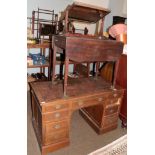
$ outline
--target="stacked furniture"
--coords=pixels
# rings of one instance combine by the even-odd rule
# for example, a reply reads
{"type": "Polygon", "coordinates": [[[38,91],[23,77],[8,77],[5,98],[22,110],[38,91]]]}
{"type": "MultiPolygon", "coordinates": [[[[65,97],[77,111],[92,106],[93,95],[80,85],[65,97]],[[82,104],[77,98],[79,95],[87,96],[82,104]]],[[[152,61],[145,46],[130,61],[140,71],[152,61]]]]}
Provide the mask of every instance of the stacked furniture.
{"type": "MultiPolygon", "coordinates": [[[[53,151],[61,148],[69,144],[70,123],[72,114],[75,110],[81,110],[81,114],[89,123],[95,130],[99,134],[109,131],[117,127],[118,116],[124,91],[121,87],[115,85],[118,66],[118,62],[123,50],[123,43],[116,41],[109,40],[105,39],[100,36],[95,36],[79,35],[73,34],[65,33],[61,35],[54,36],[52,45],[53,49],[52,74],[52,81],[40,82],[34,82],[30,84],[32,107],[32,120],[35,131],[42,154],[43,155],[53,151]],[[73,79],[68,79],[68,69],[70,60],[78,63],[89,62],[96,62],[96,69],[97,73],[94,77],[90,77],[73,79]],[[115,70],[114,79],[112,83],[107,82],[100,77],[98,75],[99,62],[103,61],[114,61],[116,65],[115,66],[115,70]],[[60,81],[54,81],[56,54],[61,49],[64,53],[64,68],[65,66],[64,75],[64,80],[60,81]],[[94,117],[90,117],[83,109],[94,105],[98,105],[102,111],[96,111],[97,115],[94,115],[94,117]]],[[[90,21],[97,21],[100,19],[103,21],[104,16],[107,14],[107,10],[102,8],[97,8],[93,6],[86,5],[82,3],[74,3],[65,10],[64,17],[66,23],[65,27],[66,33],[68,29],[67,26],[69,17],[72,19],[79,19],[90,21]]]]}

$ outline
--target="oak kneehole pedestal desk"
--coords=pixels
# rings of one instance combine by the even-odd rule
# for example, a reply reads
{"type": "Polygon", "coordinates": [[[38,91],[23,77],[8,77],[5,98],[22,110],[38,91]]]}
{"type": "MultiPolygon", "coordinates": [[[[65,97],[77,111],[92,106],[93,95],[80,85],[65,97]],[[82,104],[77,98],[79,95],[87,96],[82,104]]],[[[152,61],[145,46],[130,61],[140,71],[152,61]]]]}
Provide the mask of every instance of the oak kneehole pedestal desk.
{"type": "Polygon", "coordinates": [[[35,131],[41,151],[43,155],[63,147],[69,145],[69,140],[70,124],[72,113],[76,110],[81,110],[81,113],[85,113],[82,108],[97,105],[101,107],[102,111],[99,115],[94,116],[88,115],[88,123],[94,128],[97,133],[103,133],[111,130],[116,128],[117,126],[118,117],[124,90],[121,88],[116,86],[115,89],[111,86],[111,84],[106,82],[100,77],[96,78],[92,77],[91,78],[75,79],[68,80],[67,92],[67,96],[64,98],[63,89],[63,83],[59,82],[59,83],[54,84],[50,81],[42,82],[34,82],[30,84],[31,89],[32,113],[32,120],[35,131]]]}

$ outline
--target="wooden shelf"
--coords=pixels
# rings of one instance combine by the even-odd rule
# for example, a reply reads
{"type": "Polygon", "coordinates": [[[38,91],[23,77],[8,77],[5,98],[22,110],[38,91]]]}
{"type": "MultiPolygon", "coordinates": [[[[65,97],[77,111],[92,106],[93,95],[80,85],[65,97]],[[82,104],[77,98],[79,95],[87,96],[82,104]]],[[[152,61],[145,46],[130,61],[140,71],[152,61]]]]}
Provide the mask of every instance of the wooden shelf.
{"type": "Polygon", "coordinates": [[[27,48],[49,48],[51,44],[52,43],[48,43],[36,44],[31,44],[27,43],[27,48]]]}
{"type": "Polygon", "coordinates": [[[50,67],[50,65],[48,61],[46,61],[45,64],[40,65],[42,64],[38,65],[27,65],[27,68],[41,68],[50,67]]]}

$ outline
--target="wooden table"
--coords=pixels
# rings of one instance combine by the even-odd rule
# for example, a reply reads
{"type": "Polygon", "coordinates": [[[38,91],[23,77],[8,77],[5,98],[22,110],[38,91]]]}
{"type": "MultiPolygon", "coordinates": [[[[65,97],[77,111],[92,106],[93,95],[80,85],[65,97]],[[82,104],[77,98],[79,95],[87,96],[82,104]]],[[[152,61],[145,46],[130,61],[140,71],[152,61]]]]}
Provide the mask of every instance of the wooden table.
{"type": "Polygon", "coordinates": [[[67,84],[68,68],[69,64],[69,60],[70,60],[81,63],[84,62],[97,62],[96,69],[97,72],[96,75],[98,74],[99,63],[98,62],[108,61],[112,61],[116,62],[115,72],[114,76],[113,87],[115,84],[115,78],[117,71],[117,63],[123,51],[123,43],[121,42],[110,40],[100,38],[96,37],[84,36],[85,35],[79,36],[69,35],[65,34],[67,35],[60,35],[54,36],[53,43],[53,59],[52,66],[53,70],[52,75],[52,81],[54,81],[55,73],[56,58],[56,54],[58,50],[58,48],[61,48],[65,53],[65,64],[64,83],[64,96],[66,96],[67,84]]]}
{"type": "Polygon", "coordinates": [[[95,105],[99,105],[102,110],[103,108],[102,114],[98,117],[94,119],[93,117],[88,117],[89,123],[97,133],[101,134],[112,130],[117,128],[119,112],[123,95],[123,89],[117,86],[114,90],[110,83],[105,82],[101,77],[97,79],[93,77],[94,78],[74,79],[68,81],[67,94],[68,97],[64,97],[63,92],[63,83],[61,82],[54,85],[51,81],[41,82],[36,82],[30,83],[31,98],[32,106],[32,119],[33,125],[38,141],[42,154],[42,155],[46,155],[48,153],[61,148],[65,146],[69,145],[69,141],[70,125],[71,121],[72,113],[76,110],[95,105]]]}

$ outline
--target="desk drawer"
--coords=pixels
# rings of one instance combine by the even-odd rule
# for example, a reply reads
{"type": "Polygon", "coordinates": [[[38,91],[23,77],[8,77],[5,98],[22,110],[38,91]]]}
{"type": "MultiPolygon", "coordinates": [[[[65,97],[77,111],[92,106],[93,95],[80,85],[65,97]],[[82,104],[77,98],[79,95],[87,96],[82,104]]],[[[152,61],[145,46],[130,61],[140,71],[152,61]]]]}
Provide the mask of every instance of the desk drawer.
{"type": "Polygon", "coordinates": [[[69,117],[69,110],[65,110],[63,111],[58,111],[56,112],[43,114],[43,121],[47,122],[54,121],[58,121],[66,119],[69,117]]]}
{"type": "Polygon", "coordinates": [[[105,108],[105,115],[109,115],[117,113],[119,110],[119,105],[117,104],[113,104],[111,105],[107,105],[105,108]]]}
{"type": "Polygon", "coordinates": [[[115,115],[110,115],[103,118],[102,124],[103,128],[109,126],[114,125],[112,124],[117,124],[118,118],[118,114],[113,114],[115,115]]]}
{"type": "Polygon", "coordinates": [[[110,93],[106,96],[110,99],[116,99],[122,97],[123,97],[123,93],[120,91],[114,91],[110,93]]]}
{"type": "Polygon", "coordinates": [[[54,112],[58,110],[69,109],[69,104],[67,103],[55,103],[57,104],[50,105],[45,107],[45,112],[54,112]]]}
{"type": "Polygon", "coordinates": [[[104,100],[105,102],[104,96],[103,98],[103,94],[102,96],[98,96],[92,97],[82,98],[76,101],[73,101],[72,104],[72,109],[80,109],[81,108],[90,106],[98,104],[102,104],[103,102],[104,100]]]}
{"type": "Polygon", "coordinates": [[[108,99],[106,103],[106,107],[108,107],[116,105],[119,107],[121,105],[122,99],[123,98],[110,98],[112,99],[108,99]]]}
{"type": "Polygon", "coordinates": [[[53,123],[46,123],[45,125],[45,129],[46,135],[48,135],[52,133],[53,132],[63,130],[68,130],[69,128],[69,120],[64,120],[66,121],[61,121],[53,123]]]}
{"type": "Polygon", "coordinates": [[[49,135],[45,135],[45,139],[44,144],[46,145],[54,143],[63,141],[65,139],[69,139],[69,131],[67,130],[62,130],[64,131],[53,132],[49,135]]]}

